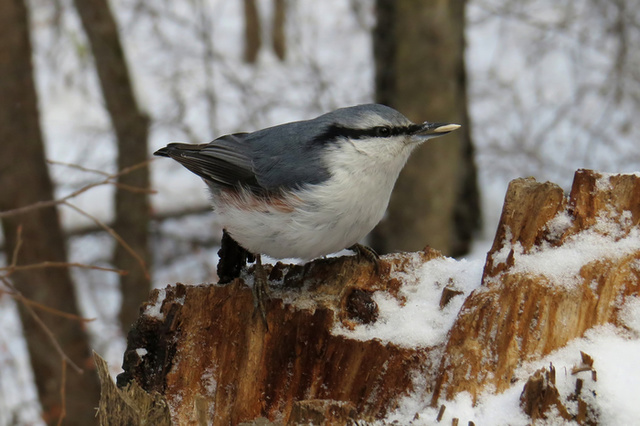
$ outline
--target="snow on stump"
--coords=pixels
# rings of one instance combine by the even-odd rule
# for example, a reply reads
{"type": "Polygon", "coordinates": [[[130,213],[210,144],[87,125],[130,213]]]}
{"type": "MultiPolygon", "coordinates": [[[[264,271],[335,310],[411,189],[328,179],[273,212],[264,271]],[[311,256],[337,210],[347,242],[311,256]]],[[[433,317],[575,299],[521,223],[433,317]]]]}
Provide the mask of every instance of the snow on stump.
{"type": "Polygon", "coordinates": [[[293,424],[315,422],[319,417],[340,425],[350,418],[367,419],[381,418],[394,407],[400,396],[413,388],[413,377],[416,372],[427,374],[429,348],[405,347],[372,339],[366,340],[345,337],[352,329],[378,320],[377,305],[370,295],[379,291],[398,296],[403,283],[397,277],[432,259],[444,257],[434,249],[418,253],[384,257],[380,265],[380,276],[376,275],[372,264],[353,256],[320,260],[304,265],[266,265],[272,287],[272,295],[267,304],[267,329],[259,312],[255,310],[252,291],[240,278],[227,285],[172,286],[153,292],[151,301],[144,306],[141,315],[129,333],[122,374],[117,381],[124,395],[133,383],[151,394],[161,395],[169,409],[174,424],[236,424],[263,417],[293,424]]]}
{"type": "Polygon", "coordinates": [[[436,420],[459,421],[446,405],[464,390],[473,400],[488,389],[498,393],[518,383],[521,390],[520,409],[533,419],[546,418],[550,411],[583,424],[596,424],[598,413],[582,389],[597,379],[592,359],[586,353],[572,374],[589,374],[576,380],[574,393],[569,401],[556,389],[554,365],[518,382],[513,373],[527,361],[540,359],[596,325],[610,323],[623,328],[620,311],[626,299],[639,293],[640,259],[640,177],[633,175],[604,175],[580,169],[568,199],[557,185],[520,178],[510,183],[495,241],[483,264],[446,258],[434,250],[383,256],[378,275],[370,264],[351,257],[323,259],[304,265],[266,265],[273,293],[267,305],[267,327],[253,306],[251,269],[228,285],[171,286],[154,292],[129,333],[122,373],[114,386],[106,371],[106,364],[98,362],[104,389],[99,412],[100,424],[253,424],[344,424],[354,420],[396,419],[400,424],[419,419],[427,424],[436,420]],[[432,405],[433,419],[420,418],[432,405]]]}
{"type": "Polygon", "coordinates": [[[461,391],[468,391],[474,399],[490,384],[499,393],[511,385],[515,369],[525,361],[540,358],[561,347],[574,338],[580,337],[591,327],[607,323],[621,325],[619,314],[626,298],[640,294],[640,177],[636,175],[606,175],[587,170],[578,170],[570,194],[566,199],[561,188],[551,183],[539,183],[532,179],[517,179],[510,183],[494,243],[487,256],[481,286],[467,298],[451,331],[435,386],[432,404],[437,405],[440,399],[448,400],[461,391]]]}

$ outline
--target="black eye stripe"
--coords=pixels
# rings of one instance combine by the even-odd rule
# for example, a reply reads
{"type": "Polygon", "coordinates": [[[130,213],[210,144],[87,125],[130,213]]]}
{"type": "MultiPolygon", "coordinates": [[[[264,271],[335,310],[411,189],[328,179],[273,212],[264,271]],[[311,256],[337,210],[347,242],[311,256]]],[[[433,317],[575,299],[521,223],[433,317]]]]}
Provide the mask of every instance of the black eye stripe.
{"type": "Polygon", "coordinates": [[[422,126],[417,124],[412,124],[407,126],[399,126],[395,127],[385,126],[379,126],[363,129],[357,129],[334,125],[330,126],[322,134],[315,138],[315,142],[326,143],[341,137],[353,139],[359,139],[395,136],[414,133],[419,130],[422,126]]]}

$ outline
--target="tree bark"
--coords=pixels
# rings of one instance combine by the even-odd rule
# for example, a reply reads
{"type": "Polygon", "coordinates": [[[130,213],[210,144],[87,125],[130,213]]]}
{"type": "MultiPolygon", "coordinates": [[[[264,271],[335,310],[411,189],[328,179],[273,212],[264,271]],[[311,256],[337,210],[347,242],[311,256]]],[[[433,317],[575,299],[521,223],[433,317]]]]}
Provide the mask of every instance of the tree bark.
{"type": "MultiPolygon", "coordinates": [[[[107,0],[75,0],[75,5],[90,43],[105,103],[116,135],[118,151],[117,168],[121,170],[147,160],[149,156],[147,146],[149,119],[147,115],[140,110],[136,100],[125,57],[120,40],[117,26],[107,0]]],[[[113,228],[144,261],[147,266],[150,260],[149,237],[150,206],[148,194],[144,192],[135,192],[117,188],[115,198],[115,220],[113,228]]],[[[151,283],[146,266],[142,267],[139,263],[122,245],[117,244],[112,261],[117,268],[128,271],[128,274],[120,277],[120,282],[123,299],[120,315],[121,324],[126,332],[137,316],[140,304],[148,298],[151,283]]],[[[146,166],[118,177],[118,183],[129,186],[147,189],[149,185],[149,171],[146,166]]]]}
{"type": "Polygon", "coordinates": [[[286,57],[286,19],[287,5],[285,0],[273,0],[273,9],[272,32],[272,41],[274,52],[280,61],[284,61],[286,57]]]}
{"type": "MultiPolygon", "coordinates": [[[[590,406],[594,397],[611,398],[605,395],[581,397],[579,380],[595,380],[594,360],[582,353],[574,371],[589,374],[576,379],[576,391],[569,402],[557,392],[553,365],[518,383],[513,374],[522,363],[539,359],[585,333],[592,326],[607,323],[623,325],[618,317],[626,299],[640,296],[640,249],[586,263],[571,278],[577,285],[556,284],[541,264],[538,273],[516,271],[520,255],[560,247],[582,231],[604,233],[609,238],[622,238],[640,227],[640,177],[633,175],[604,176],[590,171],[578,171],[568,200],[557,185],[526,179],[514,180],[509,188],[495,242],[488,255],[481,286],[466,299],[446,340],[434,347],[401,347],[375,339],[359,340],[335,332],[336,326],[348,327],[380,321],[373,293],[379,292],[403,305],[403,281],[418,271],[428,272],[429,262],[443,257],[434,250],[381,257],[379,274],[370,263],[359,263],[356,257],[321,259],[305,265],[266,265],[270,281],[279,283],[268,303],[266,325],[254,309],[251,291],[239,278],[228,285],[172,286],[155,292],[131,332],[117,389],[106,375],[109,403],[101,404],[100,421],[132,406],[137,416],[167,417],[165,406],[170,408],[170,424],[233,424],[263,418],[260,424],[315,424],[381,420],[399,404],[403,396],[412,391],[430,397],[434,407],[445,405],[463,390],[474,398],[492,389],[499,392],[512,386],[522,386],[521,407],[534,419],[543,419],[555,412],[580,424],[599,424],[597,410],[590,406]],[[610,236],[603,221],[615,220],[620,231],[610,236]],[[563,227],[549,226],[560,215],[569,219],[563,227]]],[[[455,291],[445,286],[439,304],[435,300],[424,309],[442,309],[455,291]]],[[[242,276],[251,276],[252,270],[245,270],[242,276]]],[[[443,283],[453,278],[441,277],[443,283]]]]}
{"type": "Polygon", "coordinates": [[[259,12],[255,0],[244,0],[244,33],[245,37],[244,44],[244,61],[253,65],[257,60],[258,54],[261,47],[262,41],[260,18],[259,12]]]}
{"type": "MultiPolygon", "coordinates": [[[[360,341],[333,334],[331,330],[336,322],[348,328],[377,320],[377,304],[370,298],[373,291],[385,289],[397,295],[401,283],[391,275],[391,270],[401,273],[426,260],[441,257],[438,252],[431,250],[417,255],[380,260],[381,277],[376,276],[373,265],[354,256],[321,260],[305,265],[265,265],[270,280],[282,282],[285,288],[272,289],[272,297],[267,304],[267,326],[255,308],[251,290],[238,278],[228,285],[176,286],[153,292],[152,299],[130,332],[123,366],[125,372],[118,376],[120,398],[127,399],[132,385],[138,386],[151,394],[159,394],[172,409],[171,413],[173,424],[236,424],[262,417],[300,424],[309,424],[307,420],[326,408],[327,413],[340,412],[347,417],[352,411],[355,418],[375,419],[384,416],[406,390],[413,388],[413,374],[417,371],[429,376],[429,348],[406,348],[373,340],[360,341]],[[296,297],[292,304],[283,300],[293,293],[296,297]],[[299,291],[306,286],[309,291],[299,291]]],[[[99,416],[104,419],[110,418],[112,410],[107,407],[99,416]]]]}
{"type": "MultiPolygon", "coordinates": [[[[8,0],[0,2],[0,139],[3,143],[0,158],[0,211],[28,206],[37,202],[53,199],[53,189],[45,159],[43,139],[41,133],[31,58],[32,52],[29,35],[29,24],[26,6],[22,0],[8,0]]],[[[70,359],[85,369],[84,375],[67,368],[64,390],[66,402],[66,425],[89,425],[95,422],[94,409],[99,399],[99,384],[90,355],[88,337],[79,322],[38,310],[39,315],[70,359]]],[[[66,248],[56,207],[33,210],[20,215],[5,217],[2,221],[6,256],[10,261],[17,243],[18,228],[22,226],[22,245],[17,257],[19,266],[47,261],[66,262],[66,248]]],[[[56,424],[63,409],[61,396],[62,384],[62,362],[45,333],[23,305],[19,304],[21,319],[45,422],[49,424],[56,424]]],[[[70,274],[67,268],[50,268],[14,272],[10,277],[16,287],[25,297],[46,306],[78,316],[77,302],[70,274]]]]}
{"type": "Polygon", "coordinates": [[[416,122],[429,121],[454,122],[462,125],[461,129],[443,138],[428,142],[413,153],[399,178],[391,198],[386,217],[371,235],[372,246],[381,253],[419,250],[427,244],[448,255],[457,256],[467,253],[473,233],[480,227],[480,207],[467,107],[466,78],[464,63],[464,18],[465,0],[452,0],[433,2],[420,2],[409,0],[376,0],[378,22],[374,32],[374,54],[376,65],[376,101],[397,109],[416,122]]]}

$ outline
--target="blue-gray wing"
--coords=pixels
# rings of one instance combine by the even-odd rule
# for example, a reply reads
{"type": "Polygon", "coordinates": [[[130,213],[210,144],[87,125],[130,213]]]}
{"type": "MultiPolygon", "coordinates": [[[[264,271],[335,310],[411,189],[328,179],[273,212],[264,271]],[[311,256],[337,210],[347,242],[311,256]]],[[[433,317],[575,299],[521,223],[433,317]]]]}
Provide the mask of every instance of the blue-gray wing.
{"type": "Polygon", "coordinates": [[[260,186],[271,191],[287,189],[293,190],[303,188],[309,185],[318,184],[328,179],[330,175],[323,153],[326,146],[317,142],[316,137],[322,134],[323,127],[310,121],[289,123],[257,131],[247,135],[247,141],[251,147],[254,170],[256,179],[260,186]]]}
{"type": "Polygon", "coordinates": [[[207,144],[194,145],[192,144],[172,143],[154,153],[156,155],[172,158],[191,171],[202,178],[209,184],[217,185],[223,188],[236,189],[243,187],[257,193],[264,192],[268,189],[259,184],[253,169],[250,146],[246,142],[247,133],[237,133],[223,136],[207,144]]]}
{"type": "Polygon", "coordinates": [[[196,145],[173,143],[158,151],[154,154],[173,158],[185,167],[202,178],[210,185],[237,189],[241,187],[258,194],[270,194],[290,189],[299,189],[311,184],[317,184],[329,178],[329,172],[322,158],[323,145],[317,143],[316,138],[320,128],[308,121],[286,124],[250,133],[239,133],[223,136],[207,144],[196,145]]]}

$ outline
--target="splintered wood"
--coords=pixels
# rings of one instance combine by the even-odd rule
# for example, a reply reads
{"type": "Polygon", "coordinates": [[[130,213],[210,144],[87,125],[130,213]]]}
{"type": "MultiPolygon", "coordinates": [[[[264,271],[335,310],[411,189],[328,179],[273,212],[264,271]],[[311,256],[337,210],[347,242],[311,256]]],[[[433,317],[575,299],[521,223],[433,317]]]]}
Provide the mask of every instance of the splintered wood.
{"type": "Polygon", "coordinates": [[[558,186],[548,183],[539,183],[532,179],[518,179],[511,182],[493,246],[487,256],[482,287],[467,298],[451,331],[432,400],[433,406],[441,399],[448,399],[463,390],[475,397],[488,385],[493,385],[498,392],[510,387],[515,369],[524,361],[537,359],[563,346],[570,340],[583,335],[585,331],[593,326],[610,322],[619,325],[618,312],[626,297],[640,294],[640,250],[612,253],[582,265],[574,276],[559,276],[551,265],[542,264],[536,269],[519,268],[519,262],[526,262],[525,256],[561,248],[583,233],[594,234],[621,241],[637,228],[640,220],[640,177],[633,175],[602,175],[593,171],[579,170],[576,174],[570,195],[566,199],[558,186]]]}
{"type": "MultiPolygon", "coordinates": [[[[519,178],[510,184],[495,239],[487,258],[481,285],[467,297],[445,342],[433,348],[406,348],[376,340],[356,340],[331,332],[338,324],[345,330],[379,321],[380,313],[373,294],[383,290],[403,303],[399,294],[404,282],[389,271],[401,271],[417,256],[407,253],[383,258],[378,276],[371,265],[351,257],[318,260],[303,266],[277,264],[268,270],[271,280],[281,284],[267,304],[267,330],[260,315],[256,315],[251,291],[240,278],[227,285],[171,286],[155,292],[131,330],[118,387],[105,385],[109,375],[103,375],[103,401],[100,408],[101,425],[111,424],[109,415],[119,410],[139,419],[155,405],[159,417],[169,413],[173,424],[236,424],[262,419],[255,424],[344,424],[354,421],[384,419],[410,391],[430,396],[432,407],[441,407],[437,421],[445,415],[446,402],[463,390],[475,398],[488,388],[500,392],[514,385],[514,371],[526,361],[540,359],[596,325],[608,323],[624,326],[618,315],[625,298],[640,293],[640,250],[623,243],[638,230],[640,219],[640,177],[633,175],[602,175],[593,171],[579,170],[568,198],[557,185],[519,178]],[[596,246],[601,237],[622,248],[585,257],[577,266],[562,258],[581,237],[596,246]],[[144,410],[132,410],[132,391],[149,393],[144,410]]],[[[555,386],[555,367],[537,371],[522,387],[521,408],[534,419],[545,419],[550,410],[563,418],[592,425],[598,416],[588,405],[584,388],[597,378],[593,359],[584,352],[569,376],[575,381],[575,392],[564,402],[555,386]]],[[[440,302],[440,310],[461,293],[445,281],[440,302]]],[[[419,254],[421,263],[443,258],[437,251],[428,249],[419,254]]]]}
{"type": "Polygon", "coordinates": [[[427,374],[429,349],[405,348],[376,340],[360,341],[333,334],[332,330],[337,322],[347,328],[376,321],[378,308],[370,294],[381,289],[397,295],[401,282],[390,276],[390,268],[401,272],[410,261],[424,262],[443,256],[434,250],[426,250],[418,256],[385,257],[381,260],[379,276],[375,274],[373,265],[354,256],[321,260],[303,266],[278,264],[272,268],[266,265],[271,281],[280,281],[285,288],[272,289],[272,296],[267,305],[267,328],[255,308],[251,289],[239,278],[225,286],[211,285],[189,286],[178,284],[155,292],[129,334],[123,372],[117,379],[122,390],[135,381],[145,390],[163,395],[175,424],[237,424],[261,417],[293,424],[315,424],[323,416],[331,423],[345,424],[337,419],[373,419],[382,417],[396,406],[398,400],[413,388],[413,374],[427,374]]]}

